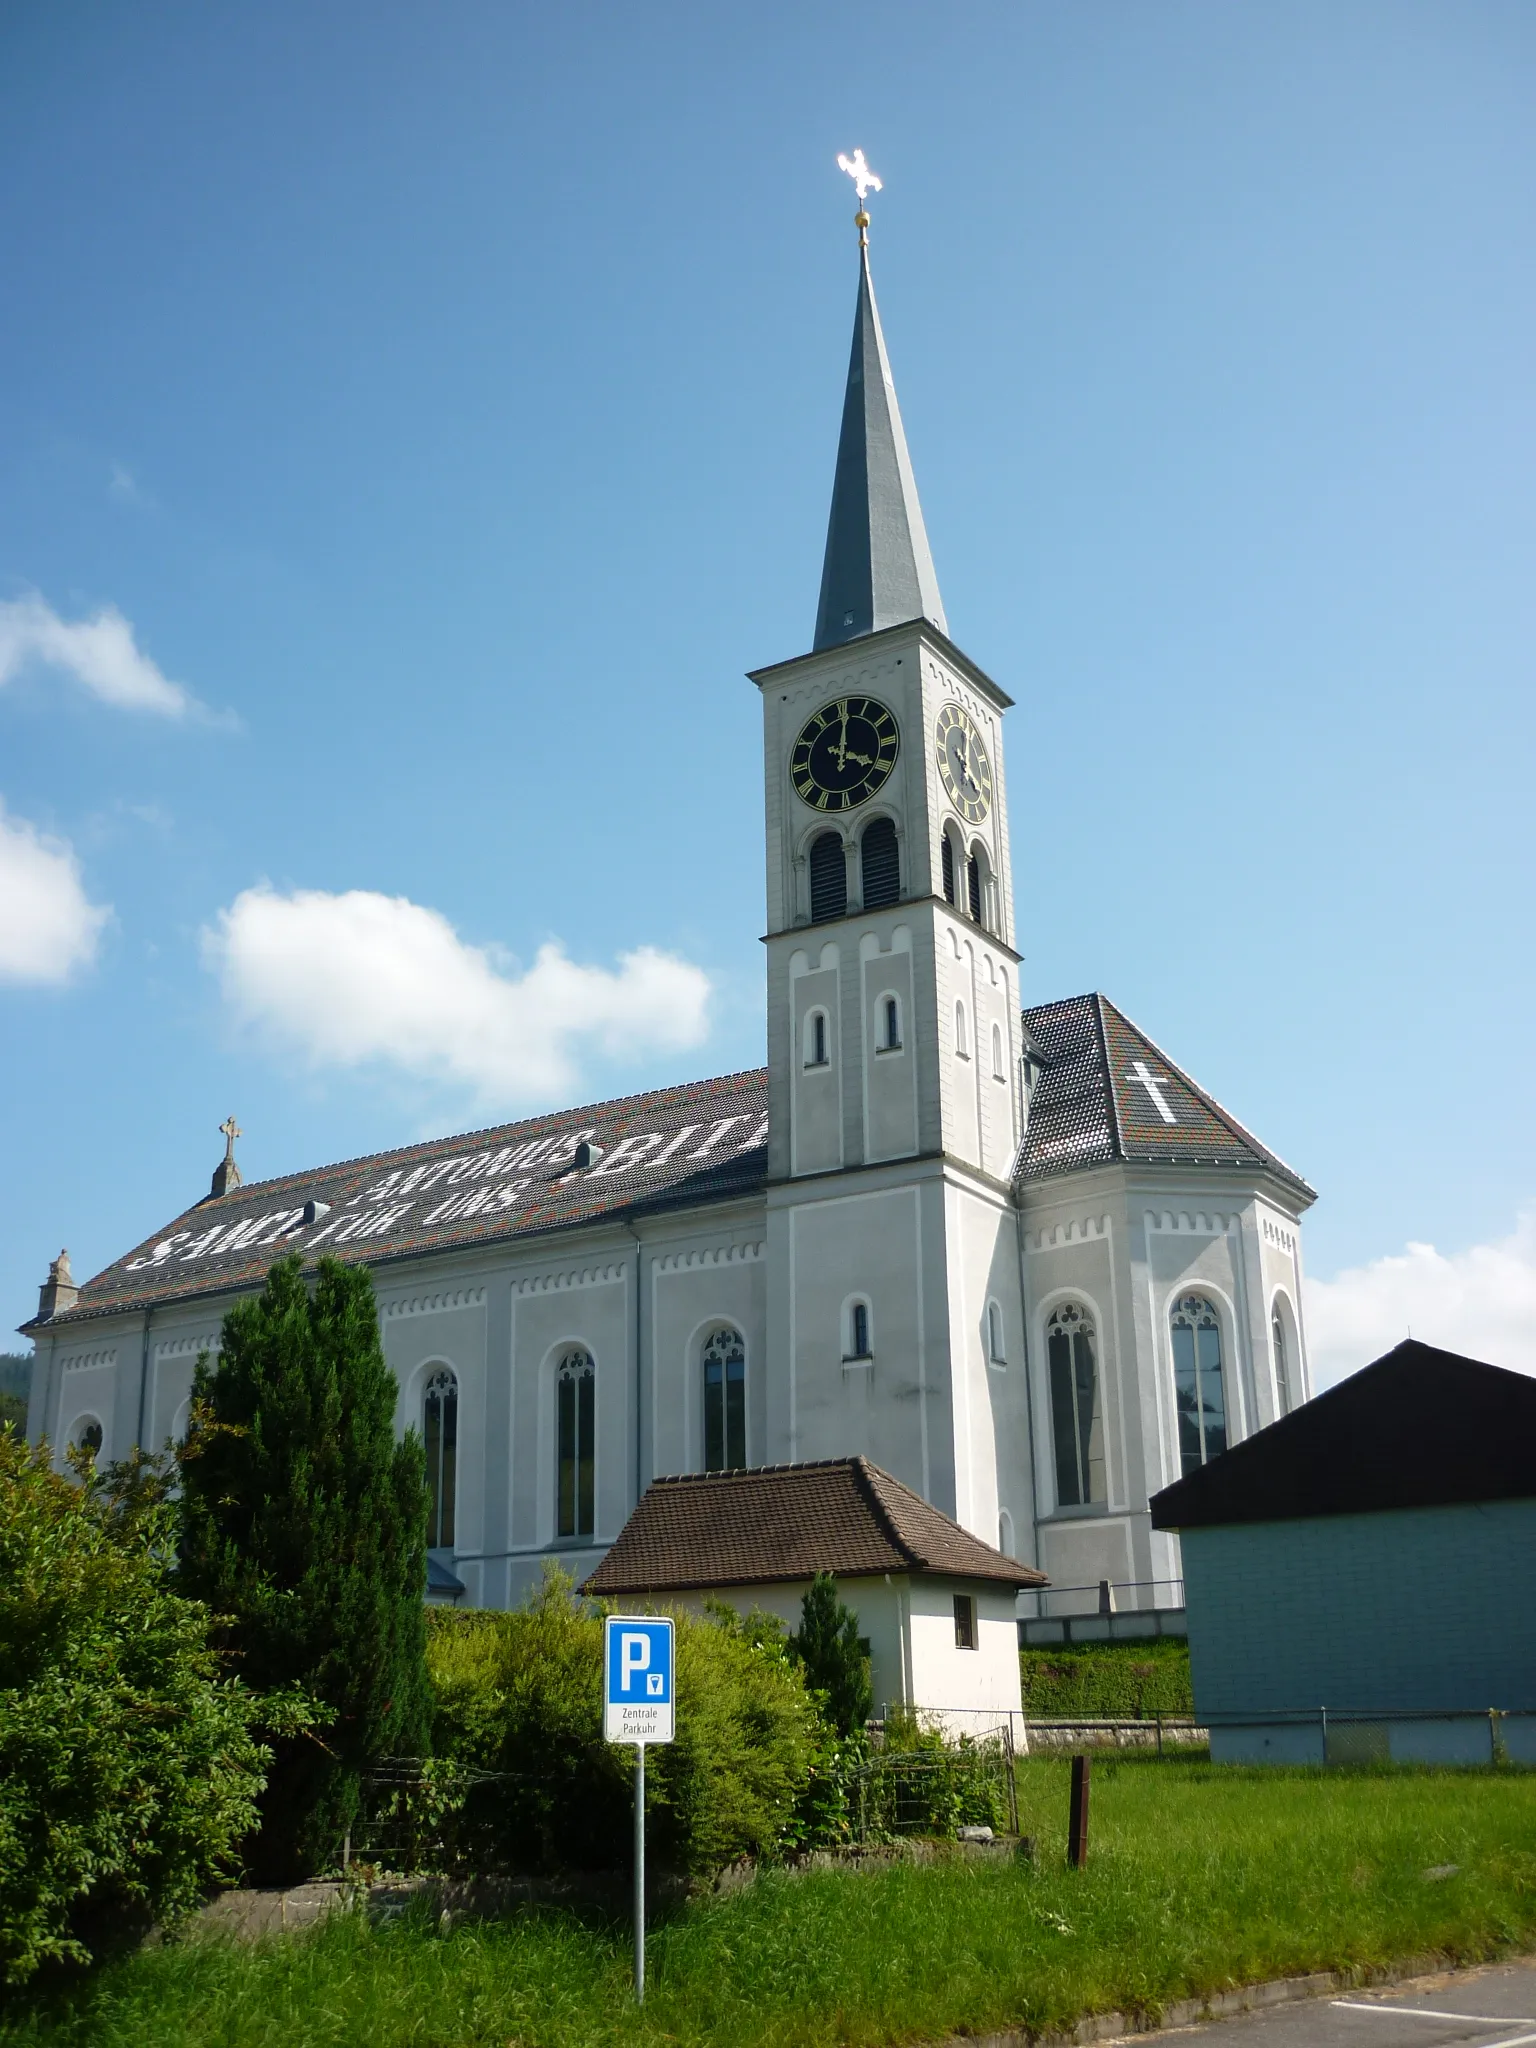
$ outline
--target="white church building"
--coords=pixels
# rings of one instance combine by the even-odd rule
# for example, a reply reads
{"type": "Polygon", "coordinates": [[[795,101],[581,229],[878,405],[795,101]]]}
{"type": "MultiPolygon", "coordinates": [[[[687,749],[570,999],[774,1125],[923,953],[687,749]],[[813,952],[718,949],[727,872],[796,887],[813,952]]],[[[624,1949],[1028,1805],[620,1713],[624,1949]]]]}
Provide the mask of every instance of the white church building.
{"type": "Polygon", "coordinates": [[[182,1430],[196,1355],[218,1350],[222,1316],[283,1254],[332,1255],[370,1267],[404,1428],[423,1431],[433,1486],[433,1583],[472,1604],[516,1603],[554,1557],[581,1579],[597,1566],[653,1477],[863,1457],[1001,1551],[1050,1575],[1055,1612],[1092,1608],[1106,1579],[1120,1607],[1178,1604],[1179,1537],[1152,1526],[1150,1497],[1309,1396],[1299,1222],[1313,1192],[1101,994],[1026,1002],[1017,947],[1003,727],[1013,699],[949,637],[874,301],[862,217],[857,309],[812,650],[753,672],[763,703],[766,907],[743,902],[743,922],[767,934],[767,1066],[243,1185],[230,1143],[211,1193],[82,1286],[57,1261],[35,1317],[30,1434],[119,1456],[182,1430]]]}

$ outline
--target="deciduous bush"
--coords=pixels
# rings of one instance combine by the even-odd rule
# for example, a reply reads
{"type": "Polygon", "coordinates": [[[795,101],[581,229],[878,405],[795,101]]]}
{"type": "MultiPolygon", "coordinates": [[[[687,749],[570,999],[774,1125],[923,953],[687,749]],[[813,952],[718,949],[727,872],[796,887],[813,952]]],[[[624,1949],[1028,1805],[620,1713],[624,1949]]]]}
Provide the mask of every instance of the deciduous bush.
{"type": "Polygon", "coordinates": [[[237,1844],[254,1822],[268,1752],[251,1732],[265,1711],[243,1686],[222,1675],[208,1643],[208,1610],[172,1590],[166,1573],[174,1552],[171,1510],[150,1489],[125,1502],[82,1470],[80,1484],[52,1472],[47,1445],[30,1452],[14,1433],[0,1429],[0,1982],[18,1984],[49,1962],[87,1962],[107,1938],[189,1910],[234,1862],[237,1844]]]}
{"type": "Polygon", "coordinates": [[[280,1740],[262,1803],[260,1833],[250,1852],[253,1871],[267,1882],[292,1882],[328,1860],[355,1811],[362,1771],[384,1755],[418,1755],[426,1746],[431,1712],[425,1665],[426,1487],[420,1439],[395,1436],[396,1383],[382,1356],[372,1284],[367,1271],[323,1258],[311,1291],[297,1255],[274,1264],[261,1297],[240,1302],[225,1319],[217,1370],[200,1361],[194,1388],[194,1425],[183,1452],[182,1565],[185,1585],[228,1621],[219,1640],[238,1657],[241,1676],[258,1691],[298,1686],[321,1703],[328,1721],[323,1744],[311,1735],[280,1740]]]}
{"type": "MultiPolygon", "coordinates": [[[[628,1862],[632,1824],[633,1752],[604,1742],[601,1709],[602,1622],[598,1606],[573,1600],[570,1581],[553,1572],[526,1608],[516,1612],[430,1613],[428,1659],[437,1700],[434,1745],[439,1754],[497,1777],[472,1791],[464,1814],[467,1844],[514,1867],[614,1868],[628,1862]]],[[[783,1631],[770,1619],[717,1609],[703,1620],[682,1612],[677,1619],[677,1741],[647,1752],[647,1802],[652,1844],[660,1861],[690,1872],[714,1869],[743,1854],[772,1858],[792,1843],[820,1734],[814,1703],[786,1653],[783,1631]]]]}
{"type": "Polygon", "coordinates": [[[1126,1719],[1163,1714],[1187,1714],[1193,1710],[1187,1642],[1176,1638],[1158,1638],[1143,1642],[1025,1649],[1020,1651],[1022,1701],[1026,1715],[1126,1719]]]}

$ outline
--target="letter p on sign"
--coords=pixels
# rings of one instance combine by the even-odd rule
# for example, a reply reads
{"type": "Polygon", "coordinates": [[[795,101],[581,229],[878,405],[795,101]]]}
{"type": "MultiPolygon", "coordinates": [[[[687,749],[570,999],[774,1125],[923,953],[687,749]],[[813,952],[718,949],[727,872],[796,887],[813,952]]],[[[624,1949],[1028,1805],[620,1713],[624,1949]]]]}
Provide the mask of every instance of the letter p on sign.
{"type": "Polygon", "coordinates": [[[674,1627],[670,1618],[610,1616],[605,1619],[604,1733],[608,1741],[649,1745],[674,1739],[674,1627]]]}

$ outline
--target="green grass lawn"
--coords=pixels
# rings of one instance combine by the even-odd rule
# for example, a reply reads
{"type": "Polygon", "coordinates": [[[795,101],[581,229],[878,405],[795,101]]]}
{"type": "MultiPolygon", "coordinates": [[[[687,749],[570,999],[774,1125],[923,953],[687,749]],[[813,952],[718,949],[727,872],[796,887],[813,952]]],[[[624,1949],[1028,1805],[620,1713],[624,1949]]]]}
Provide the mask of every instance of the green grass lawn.
{"type": "Polygon", "coordinates": [[[1249,1773],[1200,1763],[1096,1760],[1091,1865],[1084,1873],[1064,1868],[1067,1765],[1040,1761],[1021,1766],[1023,1822],[1040,1840],[1037,1865],[998,1868],[959,1864],[765,1878],[741,1893],[683,1908],[652,1932],[648,2002],[639,2016],[630,2004],[628,1929],[544,1910],[437,1935],[427,1924],[345,1922],[252,1950],[205,1942],[144,1952],[73,1988],[8,2014],[0,2040],[113,2048],[368,2048],[653,2042],[728,2044],[895,2043],[1011,2024],[1058,2027],[1093,2009],[1156,2007],[1185,1995],[1323,1967],[1367,1968],[1431,1950],[1466,1961],[1536,1944],[1536,1773],[1249,1773]],[[1455,1876],[1427,1881],[1426,1869],[1455,1863],[1455,1876]]]}

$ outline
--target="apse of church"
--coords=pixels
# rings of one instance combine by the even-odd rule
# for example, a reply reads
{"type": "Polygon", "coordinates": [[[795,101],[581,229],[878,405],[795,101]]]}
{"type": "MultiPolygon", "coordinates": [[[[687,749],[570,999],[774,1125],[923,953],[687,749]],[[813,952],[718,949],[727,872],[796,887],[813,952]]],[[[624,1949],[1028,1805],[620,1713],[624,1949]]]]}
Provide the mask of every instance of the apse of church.
{"type": "Polygon", "coordinates": [[[78,1289],[63,1260],[40,1297],[29,1430],[57,1444],[93,1441],[108,1458],[180,1433],[198,1351],[216,1351],[223,1314],[286,1250],[368,1263],[404,1428],[422,1430],[432,1487],[433,1595],[495,1605],[519,1600],[554,1557],[580,1578],[598,1562],[653,1476],[864,1455],[987,1542],[1047,1572],[1059,1610],[1094,1606],[1106,1578],[1123,1606],[1178,1604],[1178,1540],[1150,1526],[1149,1496],[1309,1395],[1299,1222],[1313,1192],[1102,995],[1025,1003],[1016,942],[1003,722],[1013,700],[950,639],[870,277],[866,169],[860,194],[855,318],[811,651],[753,673],[763,706],[768,1066],[258,1182],[241,1180],[232,1117],[212,1194],[78,1289]]]}

